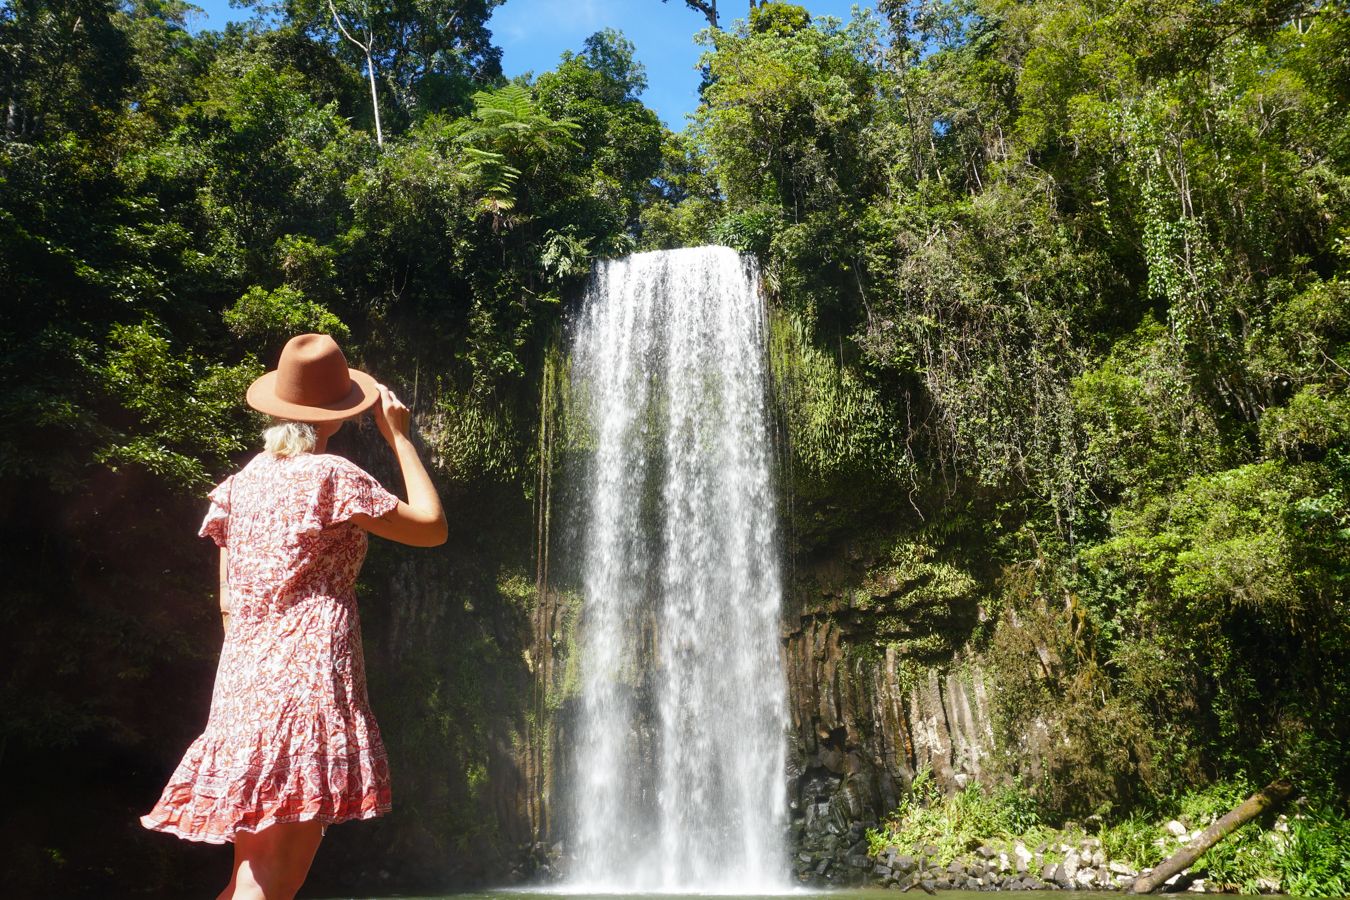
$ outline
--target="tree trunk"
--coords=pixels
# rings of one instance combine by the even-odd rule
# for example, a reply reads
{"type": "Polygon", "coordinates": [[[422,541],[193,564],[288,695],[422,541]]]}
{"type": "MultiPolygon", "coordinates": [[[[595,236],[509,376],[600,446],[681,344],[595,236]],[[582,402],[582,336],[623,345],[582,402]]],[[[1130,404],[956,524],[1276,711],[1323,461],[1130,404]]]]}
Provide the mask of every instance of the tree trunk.
{"type": "Polygon", "coordinates": [[[1131,889],[1131,893],[1140,894],[1151,893],[1159,888],[1167,879],[1191,866],[1197,858],[1225,837],[1263,812],[1282,803],[1293,791],[1292,783],[1285,779],[1279,779],[1268,785],[1211,825],[1196,839],[1161,863],[1149,873],[1136,879],[1131,889]]]}
{"type": "Polygon", "coordinates": [[[371,93],[375,127],[377,139],[377,146],[382,147],[383,143],[381,122],[379,109],[373,60],[369,51],[367,49],[366,56],[371,93]]]}
{"type": "Polygon", "coordinates": [[[691,8],[704,14],[713,30],[718,28],[717,0],[685,0],[686,5],[691,8]]]}

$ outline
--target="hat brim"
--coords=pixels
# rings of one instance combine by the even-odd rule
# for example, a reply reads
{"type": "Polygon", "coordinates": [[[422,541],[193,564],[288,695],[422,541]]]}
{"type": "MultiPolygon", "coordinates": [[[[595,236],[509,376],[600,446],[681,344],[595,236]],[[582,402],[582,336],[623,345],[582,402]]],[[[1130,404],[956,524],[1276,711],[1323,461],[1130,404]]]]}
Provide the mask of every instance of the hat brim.
{"type": "Polygon", "coordinates": [[[360,414],[373,406],[379,398],[378,386],[374,378],[360,370],[349,369],[348,373],[352,383],[350,392],[341,400],[321,406],[310,406],[288,402],[277,397],[275,391],[278,372],[274,370],[256,379],[250,386],[246,395],[248,405],[263,413],[288,420],[312,423],[319,423],[343,420],[360,414]]]}

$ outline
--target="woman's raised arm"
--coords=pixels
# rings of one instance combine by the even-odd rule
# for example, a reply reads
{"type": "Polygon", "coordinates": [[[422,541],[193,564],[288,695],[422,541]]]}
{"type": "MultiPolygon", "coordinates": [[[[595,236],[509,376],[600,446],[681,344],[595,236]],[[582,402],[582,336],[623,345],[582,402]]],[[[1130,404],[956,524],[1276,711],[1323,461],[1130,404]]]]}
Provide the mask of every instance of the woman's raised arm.
{"type": "Polygon", "coordinates": [[[424,547],[439,546],[446,541],[448,533],[446,518],[437,492],[408,434],[410,419],[409,411],[387,387],[379,384],[380,402],[375,409],[375,417],[380,431],[396,455],[404,479],[408,502],[400,501],[395,509],[378,518],[363,514],[354,515],[351,520],[372,534],[407,545],[424,547]]]}

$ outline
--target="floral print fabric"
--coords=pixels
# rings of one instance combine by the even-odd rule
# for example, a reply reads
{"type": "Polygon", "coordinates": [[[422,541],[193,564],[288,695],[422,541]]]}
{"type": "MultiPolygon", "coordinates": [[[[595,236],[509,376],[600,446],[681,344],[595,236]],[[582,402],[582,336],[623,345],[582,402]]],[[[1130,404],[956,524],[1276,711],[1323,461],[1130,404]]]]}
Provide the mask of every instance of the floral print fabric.
{"type": "Polygon", "coordinates": [[[272,824],[313,820],[329,823],[379,816],[391,809],[387,755],[367,700],[359,619],[353,588],[367,549],[367,533],[349,520],[359,512],[378,518],[397,506],[398,500],[362,469],[342,457],[320,453],[278,458],[264,452],[215,488],[200,533],[228,550],[227,580],[231,613],[218,668],[208,722],[202,735],[190,746],[152,811],[140,819],[145,827],[212,844],[233,841],[235,831],[257,831],[272,824]]]}

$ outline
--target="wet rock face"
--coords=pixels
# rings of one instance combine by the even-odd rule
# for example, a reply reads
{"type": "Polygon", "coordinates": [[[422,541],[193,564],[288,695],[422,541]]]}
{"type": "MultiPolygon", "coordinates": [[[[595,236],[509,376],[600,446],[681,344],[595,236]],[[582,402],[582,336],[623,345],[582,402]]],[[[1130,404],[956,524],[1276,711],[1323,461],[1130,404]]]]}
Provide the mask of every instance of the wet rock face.
{"type": "Polygon", "coordinates": [[[937,784],[951,791],[986,776],[993,743],[988,690],[980,664],[962,649],[978,617],[973,578],[936,559],[929,548],[903,543],[878,553],[842,551],[797,575],[785,607],[783,635],[792,722],[788,791],[792,806],[792,833],[798,877],[818,883],[853,884],[865,879],[864,868],[850,864],[855,844],[892,810],[919,770],[930,769],[937,784]]]}

